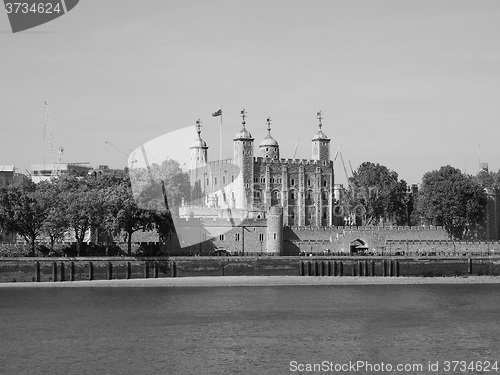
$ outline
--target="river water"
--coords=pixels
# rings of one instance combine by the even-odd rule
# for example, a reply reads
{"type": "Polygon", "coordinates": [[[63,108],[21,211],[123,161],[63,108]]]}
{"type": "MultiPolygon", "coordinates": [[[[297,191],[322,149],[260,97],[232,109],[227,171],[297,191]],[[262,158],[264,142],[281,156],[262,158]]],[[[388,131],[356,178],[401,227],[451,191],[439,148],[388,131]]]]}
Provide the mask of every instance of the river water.
{"type": "Polygon", "coordinates": [[[500,373],[500,371],[444,371],[445,361],[498,361],[500,367],[500,285],[375,285],[240,287],[54,288],[0,288],[0,374],[300,374],[324,373],[361,374],[405,374],[500,373]],[[307,364],[344,364],[362,360],[369,364],[422,364],[423,368],[404,371],[367,371],[363,368],[324,372],[307,371],[307,364]],[[429,362],[438,365],[438,371],[429,370],[429,362]]]}

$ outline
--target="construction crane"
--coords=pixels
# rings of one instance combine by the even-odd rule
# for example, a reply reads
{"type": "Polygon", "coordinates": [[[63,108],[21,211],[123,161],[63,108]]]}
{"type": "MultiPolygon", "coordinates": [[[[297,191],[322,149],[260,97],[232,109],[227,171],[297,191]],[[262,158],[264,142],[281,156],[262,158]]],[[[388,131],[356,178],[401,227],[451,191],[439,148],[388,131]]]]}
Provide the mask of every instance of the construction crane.
{"type": "Polygon", "coordinates": [[[339,154],[340,150],[340,146],[339,146],[335,154],[333,161],[335,162],[339,154]]]}
{"type": "Polygon", "coordinates": [[[299,144],[300,138],[297,140],[297,142],[293,156],[293,159],[295,159],[299,144]]]}
{"type": "Polygon", "coordinates": [[[351,173],[354,177],[354,173],[350,159],[348,162],[350,167],[351,173]]]}
{"type": "Polygon", "coordinates": [[[346,182],[348,186],[349,184],[349,178],[345,164],[342,153],[340,151],[340,155],[342,163],[346,178],[346,182]]]}
{"type": "Polygon", "coordinates": [[[104,141],[106,142],[104,143],[109,145],[122,154],[128,158],[130,156],[127,154],[123,151],[110,142],[108,141],[104,141]]]}
{"type": "MultiPolygon", "coordinates": [[[[109,145],[122,154],[128,159],[129,157],[130,156],[116,146],[110,142],[108,141],[104,141],[106,142],[104,143],[109,145]]],[[[135,151],[133,156],[132,154],[130,169],[131,168],[133,168],[133,164],[137,162],[137,161],[134,155],[135,155],[135,151]]]]}
{"type": "MultiPolygon", "coordinates": [[[[44,123],[44,145],[47,138],[49,147],[51,161],[52,163],[51,174],[51,178],[58,176],[60,171],[59,168],[62,157],[64,150],[62,146],[59,147],[59,152],[57,162],[54,150],[53,138],[52,123],[50,113],[50,109],[49,105],[46,100],[44,103],[45,125],[44,123]]],[[[45,165],[45,151],[44,156],[43,162],[45,165]]]]}
{"type": "MultiPolygon", "coordinates": [[[[340,150],[340,146],[339,146],[335,154],[333,161],[335,162],[338,156],[340,155],[341,159],[346,178],[346,182],[348,186],[349,184],[349,178],[347,170],[343,157],[342,153],[340,150]]],[[[352,165],[351,168],[352,175],[354,174],[352,171],[352,165]]],[[[350,160],[349,163],[350,165],[350,160]]]]}
{"type": "Polygon", "coordinates": [[[61,163],[62,157],[64,152],[64,148],[61,146],[59,148],[57,163],[53,166],[51,177],[56,177],[59,175],[60,171],[59,167],[61,163]]]}

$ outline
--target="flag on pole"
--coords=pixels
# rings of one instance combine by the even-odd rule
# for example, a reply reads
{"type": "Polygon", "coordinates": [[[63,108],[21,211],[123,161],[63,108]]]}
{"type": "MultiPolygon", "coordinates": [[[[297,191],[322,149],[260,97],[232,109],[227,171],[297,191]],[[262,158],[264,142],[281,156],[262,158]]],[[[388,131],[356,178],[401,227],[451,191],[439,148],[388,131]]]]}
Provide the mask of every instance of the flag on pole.
{"type": "Polygon", "coordinates": [[[217,110],[216,112],[212,113],[213,118],[214,117],[217,117],[222,115],[222,109],[217,110]]]}

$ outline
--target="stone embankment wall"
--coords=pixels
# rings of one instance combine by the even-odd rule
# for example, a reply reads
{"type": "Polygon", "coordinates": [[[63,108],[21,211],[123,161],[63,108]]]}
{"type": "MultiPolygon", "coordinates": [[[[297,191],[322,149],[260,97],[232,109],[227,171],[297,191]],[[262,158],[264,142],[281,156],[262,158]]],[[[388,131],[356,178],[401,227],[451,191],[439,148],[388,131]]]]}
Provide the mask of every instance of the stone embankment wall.
{"type": "Polygon", "coordinates": [[[249,276],[258,275],[281,276],[423,276],[429,277],[444,276],[489,275],[500,276],[500,257],[351,257],[347,256],[329,257],[272,257],[202,257],[146,258],[0,258],[0,282],[46,282],[92,280],[211,276],[249,276]]]}

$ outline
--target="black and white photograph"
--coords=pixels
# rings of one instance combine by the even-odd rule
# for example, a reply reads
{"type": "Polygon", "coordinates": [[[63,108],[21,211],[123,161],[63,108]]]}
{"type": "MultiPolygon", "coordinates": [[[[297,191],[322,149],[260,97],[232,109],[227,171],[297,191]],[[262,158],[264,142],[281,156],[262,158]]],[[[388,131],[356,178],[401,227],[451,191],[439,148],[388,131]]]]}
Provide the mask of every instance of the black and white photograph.
{"type": "Polygon", "coordinates": [[[187,0],[149,1],[113,0],[3,0],[0,27],[0,374],[143,374],[147,375],[292,374],[386,374],[403,375],[500,374],[500,57],[500,2],[495,0],[187,0]]]}

